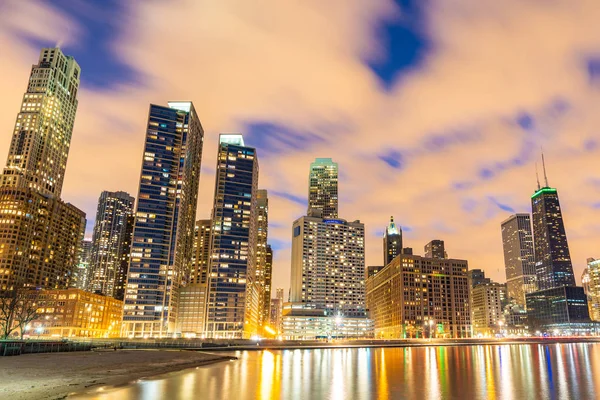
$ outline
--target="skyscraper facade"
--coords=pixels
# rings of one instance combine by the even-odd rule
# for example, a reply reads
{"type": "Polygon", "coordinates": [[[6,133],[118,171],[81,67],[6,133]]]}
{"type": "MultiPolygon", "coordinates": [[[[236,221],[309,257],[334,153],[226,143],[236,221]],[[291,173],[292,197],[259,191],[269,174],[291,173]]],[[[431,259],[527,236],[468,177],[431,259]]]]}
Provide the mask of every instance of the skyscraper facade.
{"type": "Polygon", "coordinates": [[[424,258],[431,258],[442,259],[447,258],[444,241],[442,240],[433,240],[425,245],[424,250],[425,251],[424,258]]]}
{"type": "Polygon", "coordinates": [[[400,227],[396,225],[392,216],[388,225],[385,231],[383,239],[384,251],[384,266],[388,264],[397,256],[402,253],[403,246],[402,241],[402,231],[400,227]]]}
{"type": "Polygon", "coordinates": [[[80,289],[85,290],[88,288],[91,272],[90,274],[90,261],[91,257],[92,241],[88,239],[83,239],[78,251],[78,262],[74,280],[70,286],[80,289]]]}
{"type": "Polygon", "coordinates": [[[272,267],[272,253],[269,255],[270,248],[267,243],[268,237],[268,195],[267,190],[257,190],[256,224],[257,228],[256,259],[256,282],[259,295],[259,326],[268,325],[270,313],[271,288],[270,290],[272,267]]]}
{"type": "Polygon", "coordinates": [[[334,162],[331,158],[318,158],[310,165],[309,182],[308,216],[317,216],[327,219],[333,219],[338,217],[338,164],[334,162]]]}
{"type": "Polygon", "coordinates": [[[473,331],[474,335],[490,337],[501,332],[503,321],[503,293],[505,289],[503,284],[492,282],[486,282],[476,285],[471,288],[471,310],[473,331]]]}
{"type": "Polygon", "coordinates": [[[133,228],[135,220],[134,215],[129,215],[127,218],[123,241],[121,243],[121,251],[118,269],[116,274],[114,294],[114,298],[123,301],[127,282],[131,250],[131,246],[133,237],[133,228]]]}
{"type": "Polygon", "coordinates": [[[32,67],[27,90],[24,95],[13,133],[8,158],[2,177],[2,185],[23,189],[30,188],[41,194],[60,199],[78,102],[77,97],[80,78],[80,68],[74,58],[63,54],[59,48],[43,48],[40,53],[38,63],[32,67]]]}
{"type": "Polygon", "coordinates": [[[507,284],[508,297],[513,300],[522,307],[526,307],[525,295],[537,290],[533,243],[533,238],[529,214],[515,214],[502,222],[501,226],[504,255],[505,269],[507,284]]]}
{"type": "Polygon", "coordinates": [[[290,302],[302,304],[304,308],[323,310],[326,316],[365,317],[366,313],[365,302],[365,259],[364,226],[360,221],[349,222],[339,219],[324,219],[316,217],[304,216],[293,223],[291,281],[291,291],[290,302]]]}
{"type": "Polygon", "coordinates": [[[194,235],[194,229],[204,131],[192,103],[188,102],[169,102],[167,106],[150,105],[144,148],[129,267],[125,299],[123,323],[123,335],[136,337],[153,336],[159,337],[174,334],[177,312],[177,288],[186,284],[185,280],[190,274],[194,235]]]}
{"type": "Polygon", "coordinates": [[[80,75],[80,68],[72,57],[66,56],[57,48],[46,48],[41,50],[38,64],[33,65],[28,84],[15,125],[6,165],[0,179],[0,248],[0,290],[8,290],[22,286],[63,289],[75,285],[79,249],[85,228],[85,213],[60,199],[77,105],[77,97],[80,75]]]}
{"type": "Polygon", "coordinates": [[[131,222],[130,218],[133,214],[134,198],[127,193],[121,191],[115,192],[103,191],[99,198],[92,240],[91,263],[91,277],[88,291],[116,298],[117,287],[124,287],[124,282],[119,282],[118,278],[122,279],[126,277],[120,271],[125,251],[130,250],[128,243],[131,239],[127,237],[127,232],[132,230],[128,227],[128,222],[131,222]]]}
{"type": "Polygon", "coordinates": [[[260,293],[256,278],[257,207],[258,165],[256,150],[245,145],[242,135],[220,135],[217,162],[212,228],[212,237],[205,334],[209,337],[227,337],[234,338],[249,337],[258,333],[260,293]]]}
{"type": "Polygon", "coordinates": [[[534,244],[534,256],[538,290],[544,290],[564,286],[575,286],[575,281],[565,229],[557,190],[549,187],[543,187],[534,193],[531,199],[532,205],[534,244]]]}
{"type": "MultiPolygon", "coordinates": [[[[590,257],[587,261],[587,268],[588,278],[586,295],[587,295],[589,314],[592,321],[600,321],[600,261],[590,257]]],[[[584,282],[584,289],[586,286],[586,282],[584,282]]]]}

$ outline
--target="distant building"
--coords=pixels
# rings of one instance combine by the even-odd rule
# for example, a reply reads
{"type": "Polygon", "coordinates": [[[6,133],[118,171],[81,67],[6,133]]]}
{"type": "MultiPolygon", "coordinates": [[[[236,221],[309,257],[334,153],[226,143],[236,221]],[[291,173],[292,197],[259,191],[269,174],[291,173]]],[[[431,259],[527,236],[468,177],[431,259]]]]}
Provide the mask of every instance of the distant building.
{"type": "Polygon", "coordinates": [[[424,249],[425,251],[424,257],[427,258],[444,259],[448,257],[445,250],[444,240],[433,240],[426,244],[424,249]]]}
{"type": "Polygon", "coordinates": [[[90,275],[90,261],[91,255],[92,241],[88,239],[84,239],[81,243],[78,253],[78,262],[75,274],[75,278],[72,283],[71,286],[79,289],[86,290],[88,286],[89,282],[90,275]]]}
{"type": "Polygon", "coordinates": [[[258,324],[260,328],[268,324],[270,317],[271,293],[272,267],[272,248],[267,244],[268,238],[268,194],[267,190],[257,190],[256,223],[257,230],[256,253],[256,288],[259,298],[259,303],[258,324]]]}
{"type": "Polygon", "coordinates": [[[269,326],[275,331],[279,334],[282,329],[282,320],[283,302],[283,298],[271,298],[270,315],[269,326]]]}
{"type": "Polygon", "coordinates": [[[347,317],[341,316],[333,317],[325,315],[325,311],[318,309],[307,309],[300,304],[286,303],[283,309],[283,321],[282,338],[286,340],[307,340],[330,339],[368,339],[373,337],[373,320],[366,318],[347,317]]]}
{"type": "Polygon", "coordinates": [[[503,313],[503,293],[505,285],[493,282],[476,284],[471,290],[471,309],[473,332],[476,336],[492,337],[498,334],[502,334],[504,322],[503,313]]]}
{"type": "Polygon", "coordinates": [[[402,253],[402,231],[400,227],[395,224],[392,216],[388,225],[385,231],[383,239],[384,253],[384,266],[388,264],[397,256],[402,253]]]}
{"type": "Polygon", "coordinates": [[[515,300],[517,304],[526,307],[525,295],[537,290],[533,243],[533,238],[529,214],[516,214],[503,221],[501,225],[506,277],[507,283],[508,297],[515,300]]]}
{"type": "Polygon", "coordinates": [[[95,293],[117,298],[116,287],[123,288],[125,284],[126,275],[119,273],[124,256],[129,256],[131,237],[127,237],[127,234],[131,235],[132,229],[127,225],[133,221],[129,218],[133,215],[134,198],[127,193],[120,191],[116,192],[102,191],[98,203],[93,235],[90,265],[91,269],[89,286],[88,290],[95,293]]]}
{"type": "Polygon", "coordinates": [[[368,266],[367,269],[367,278],[373,276],[385,267],[383,266],[368,266]]]}
{"type": "Polygon", "coordinates": [[[338,164],[333,162],[331,158],[317,158],[310,166],[309,181],[308,216],[314,216],[326,219],[334,219],[338,217],[338,164]]]}
{"type": "Polygon", "coordinates": [[[260,288],[256,278],[257,208],[258,173],[259,169],[256,149],[245,145],[242,135],[220,135],[217,160],[212,229],[212,238],[205,335],[209,337],[220,338],[248,338],[258,333],[259,327],[260,288]]]}
{"type": "Polygon", "coordinates": [[[469,283],[470,287],[473,288],[481,284],[488,284],[492,283],[491,279],[485,277],[485,273],[483,270],[479,269],[473,269],[468,271],[468,275],[469,283]]]}
{"type": "Polygon", "coordinates": [[[413,255],[413,248],[409,247],[405,247],[402,249],[402,253],[405,254],[409,255],[413,255]]]}
{"type": "Polygon", "coordinates": [[[395,259],[378,273],[368,278],[366,283],[367,297],[367,306],[373,319],[376,338],[389,339],[424,337],[439,337],[462,338],[471,337],[471,324],[469,298],[468,264],[466,260],[434,258],[403,254],[395,259]]]}
{"type": "Polygon", "coordinates": [[[195,219],[204,133],[201,123],[191,102],[168,102],[168,107],[151,104],[146,129],[138,198],[135,215],[123,319],[123,335],[137,337],[163,337],[175,334],[178,301],[177,289],[185,284],[190,273],[193,248],[195,219]]]}
{"type": "Polygon", "coordinates": [[[600,261],[590,257],[587,261],[587,279],[582,279],[583,281],[584,290],[587,289],[586,294],[588,302],[588,306],[590,317],[593,321],[600,321],[600,261]]]}
{"type": "Polygon", "coordinates": [[[532,333],[538,331],[552,333],[556,330],[561,334],[577,334],[594,332],[597,328],[591,322],[587,305],[587,299],[582,287],[568,286],[558,287],[534,292],[526,295],[527,303],[527,310],[529,326],[532,333]]]}
{"type": "Polygon", "coordinates": [[[123,240],[120,245],[121,249],[118,266],[116,274],[114,290],[114,298],[120,300],[124,300],[126,286],[129,267],[132,240],[133,238],[133,230],[135,219],[134,215],[128,215],[126,222],[126,226],[123,240]]]}
{"type": "Polygon", "coordinates": [[[31,291],[37,295],[38,317],[32,322],[26,332],[29,336],[54,337],[80,337],[99,338],[120,337],[120,325],[122,316],[123,302],[113,298],[84,291],[80,289],[73,288],[62,290],[51,290],[31,291]]]}

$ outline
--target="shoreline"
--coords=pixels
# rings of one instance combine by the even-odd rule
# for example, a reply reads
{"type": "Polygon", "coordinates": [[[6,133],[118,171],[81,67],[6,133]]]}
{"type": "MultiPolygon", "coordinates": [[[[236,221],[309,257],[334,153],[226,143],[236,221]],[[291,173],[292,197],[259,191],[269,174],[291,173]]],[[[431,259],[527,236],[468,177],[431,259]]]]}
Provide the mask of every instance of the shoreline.
{"type": "Polygon", "coordinates": [[[137,380],[161,375],[210,364],[238,359],[229,355],[219,355],[196,351],[178,350],[120,350],[118,351],[96,351],[86,352],[30,354],[11,357],[3,357],[0,366],[0,379],[3,383],[0,387],[0,398],[9,398],[14,400],[63,399],[73,395],[87,396],[100,387],[117,388],[131,383],[137,380]]]}

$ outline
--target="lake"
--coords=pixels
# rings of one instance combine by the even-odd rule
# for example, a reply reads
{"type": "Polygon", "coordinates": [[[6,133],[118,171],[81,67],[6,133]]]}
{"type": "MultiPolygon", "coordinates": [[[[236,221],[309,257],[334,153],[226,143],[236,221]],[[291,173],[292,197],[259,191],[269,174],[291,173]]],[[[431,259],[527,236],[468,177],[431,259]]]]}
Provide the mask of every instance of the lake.
{"type": "Polygon", "coordinates": [[[482,345],[478,346],[326,349],[316,350],[249,351],[235,353],[239,360],[195,368],[136,382],[127,386],[73,398],[110,400],[139,399],[149,400],[168,399],[233,399],[237,400],[260,399],[502,399],[600,399],[600,344],[578,343],[566,344],[482,345]]]}

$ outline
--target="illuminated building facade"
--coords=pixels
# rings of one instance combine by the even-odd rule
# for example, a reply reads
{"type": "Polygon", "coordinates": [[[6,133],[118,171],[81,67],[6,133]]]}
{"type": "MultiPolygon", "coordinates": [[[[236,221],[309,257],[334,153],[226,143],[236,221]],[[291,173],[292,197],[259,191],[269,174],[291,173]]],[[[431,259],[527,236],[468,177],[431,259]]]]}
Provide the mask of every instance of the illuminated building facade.
{"type": "Polygon", "coordinates": [[[550,333],[556,329],[562,332],[591,332],[594,326],[591,322],[587,304],[587,299],[582,287],[568,286],[563,286],[534,292],[526,295],[528,320],[531,333],[537,331],[550,333]]]}
{"type": "Polygon", "coordinates": [[[477,336],[493,337],[495,335],[500,333],[504,324],[503,307],[503,299],[505,288],[503,284],[493,282],[479,284],[471,288],[471,312],[472,318],[473,334],[477,336]]]}
{"type": "Polygon", "coordinates": [[[270,314],[271,286],[272,274],[272,248],[267,244],[268,236],[268,194],[267,190],[257,190],[256,223],[257,231],[256,254],[256,279],[257,289],[259,293],[259,326],[268,325],[270,314]]]}
{"type": "Polygon", "coordinates": [[[125,283],[123,279],[127,276],[120,271],[124,257],[129,255],[131,238],[126,236],[131,235],[132,229],[127,225],[132,222],[133,209],[135,199],[126,192],[113,192],[105,191],[100,194],[93,234],[90,266],[91,272],[90,282],[88,287],[91,292],[117,298],[117,288],[123,289],[125,283]]]}
{"type": "Polygon", "coordinates": [[[374,321],[375,337],[389,339],[424,337],[439,337],[462,338],[471,337],[470,292],[468,274],[468,264],[466,260],[431,258],[404,254],[394,259],[390,264],[366,280],[366,296],[370,317],[374,321]]]}
{"type": "Polygon", "coordinates": [[[51,290],[31,291],[37,296],[38,316],[30,325],[26,332],[31,336],[54,337],[89,337],[98,338],[119,337],[123,305],[122,301],[106,296],[91,293],[75,288],[63,290],[51,290]]]}
{"type": "Polygon", "coordinates": [[[309,181],[309,187],[308,210],[307,215],[312,216],[318,216],[327,219],[334,219],[338,217],[338,164],[333,162],[331,158],[317,158],[314,162],[310,164],[309,181]]]}
{"type": "Polygon", "coordinates": [[[384,253],[384,266],[388,264],[397,256],[402,253],[402,232],[401,227],[396,225],[392,216],[388,225],[385,231],[383,239],[384,253]]]}
{"type": "Polygon", "coordinates": [[[516,214],[503,221],[501,225],[508,296],[521,306],[526,307],[525,295],[537,290],[534,256],[533,239],[529,214],[516,214]]]}
{"type": "Polygon", "coordinates": [[[150,105],[141,172],[138,199],[135,216],[125,299],[123,323],[123,335],[137,337],[151,336],[158,337],[174,334],[177,314],[177,289],[185,284],[190,274],[202,150],[204,132],[201,123],[191,102],[169,102],[168,106],[150,105]]]}
{"type": "Polygon", "coordinates": [[[600,261],[590,257],[587,261],[587,266],[586,270],[588,275],[587,282],[583,281],[584,289],[587,287],[586,293],[588,302],[588,306],[590,317],[593,321],[600,321],[600,261]]]}
{"type": "Polygon", "coordinates": [[[85,214],[71,204],[63,202],[60,198],[77,106],[77,96],[81,69],[73,58],[65,55],[57,48],[43,48],[38,63],[32,67],[28,85],[22,101],[13,132],[6,165],[0,179],[0,291],[21,286],[49,288],[65,288],[76,285],[76,272],[79,249],[85,228],[85,214]]]}
{"type": "Polygon", "coordinates": [[[431,258],[442,259],[447,258],[444,241],[442,240],[433,240],[425,245],[424,250],[424,258],[431,258]]]}
{"type": "Polygon", "coordinates": [[[326,316],[366,317],[365,302],[365,260],[364,225],[359,221],[350,222],[340,219],[327,219],[305,216],[293,222],[291,281],[291,303],[301,303],[304,308],[323,310],[326,316]]]}
{"type": "Polygon", "coordinates": [[[300,305],[291,303],[286,303],[283,308],[282,331],[282,338],[285,340],[307,340],[330,339],[367,339],[373,337],[373,320],[366,318],[358,318],[338,316],[336,317],[326,316],[324,310],[311,309],[307,309],[300,305]]]}
{"type": "Polygon", "coordinates": [[[79,289],[86,290],[88,286],[89,282],[90,274],[90,261],[91,255],[92,241],[88,239],[84,239],[81,243],[78,253],[78,262],[74,282],[72,282],[71,286],[79,289]]]}
{"type": "Polygon", "coordinates": [[[568,243],[558,196],[557,190],[549,187],[543,187],[534,193],[531,199],[532,205],[534,244],[534,256],[538,290],[544,290],[564,286],[575,286],[575,282],[568,243]]]}
{"type": "Polygon", "coordinates": [[[215,190],[213,213],[211,255],[205,333],[207,337],[247,338],[257,334],[259,329],[259,320],[260,288],[256,279],[257,209],[258,161],[255,149],[244,145],[242,134],[220,135],[217,160],[215,190]]]}

